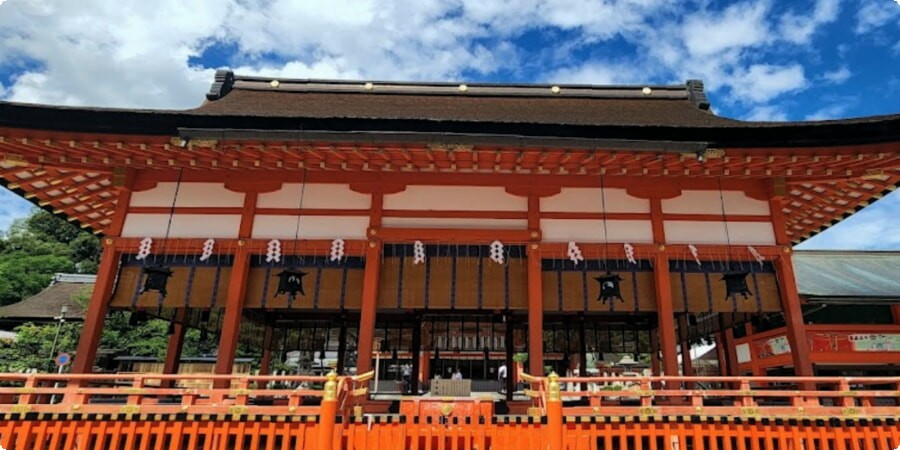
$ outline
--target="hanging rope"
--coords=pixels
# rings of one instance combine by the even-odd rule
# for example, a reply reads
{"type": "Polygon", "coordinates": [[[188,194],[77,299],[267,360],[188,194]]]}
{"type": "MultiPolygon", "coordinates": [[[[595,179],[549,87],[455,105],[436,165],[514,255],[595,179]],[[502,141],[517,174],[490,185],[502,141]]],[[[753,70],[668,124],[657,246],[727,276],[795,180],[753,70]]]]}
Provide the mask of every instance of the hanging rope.
{"type": "Polygon", "coordinates": [[[600,183],[601,191],[601,201],[602,217],[604,236],[604,267],[608,266],[607,265],[608,257],[608,248],[609,244],[608,235],[607,212],[605,201],[605,180],[604,169],[601,169],[600,183]]]}
{"type": "Polygon", "coordinates": [[[298,208],[297,218],[295,230],[294,240],[292,244],[292,250],[291,254],[296,257],[297,243],[298,243],[302,211],[305,194],[306,184],[307,186],[308,173],[307,168],[304,167],[303,172],[303,178],[301,186],[301,190],[299,199],[298,208]]]}
{"type": "Polygon", "coordinates": [[[722,215],[723,223],[725,228],[726,242],[727,245],[726,258],[728,269],[726,270],[730,270],[730,265],[732,256],[729,227],[728,226],[725,206],[723,190],[721,177],[717,177],[717,181],[720,199],[720,203],[722,215]]]}
{"type": "Polygon", "coordinates": [[[182,166],[179,170],[172,202],[170,209],[166,231],[163,242],[162,247],[162,251],[164,258],[164,263],[165,261],[168,241],[171,229],[178,196],[182,179],[184,169],[182,166]]]}

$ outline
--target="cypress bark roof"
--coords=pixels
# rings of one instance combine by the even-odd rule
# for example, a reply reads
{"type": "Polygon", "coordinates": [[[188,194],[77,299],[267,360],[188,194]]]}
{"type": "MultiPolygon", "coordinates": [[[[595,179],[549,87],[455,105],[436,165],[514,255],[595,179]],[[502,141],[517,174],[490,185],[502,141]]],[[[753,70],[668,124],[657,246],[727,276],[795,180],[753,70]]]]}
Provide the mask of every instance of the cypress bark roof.
{"type": "Polygon", "coordinates": [[[78,276],[82,279],[75,279],[58,273],[52,284],[40,292],[19,302],[0,307],[0,322],[25,322],[29,321],[42,322],[52,321],[60,315],[61,309],[64,305],[68,307],[65,317],[70,321],[81,321],[84,317],[84,312],[80,304],[75,299],[80,295],[89,294],[92,290],[94,277],[78,276]]]}

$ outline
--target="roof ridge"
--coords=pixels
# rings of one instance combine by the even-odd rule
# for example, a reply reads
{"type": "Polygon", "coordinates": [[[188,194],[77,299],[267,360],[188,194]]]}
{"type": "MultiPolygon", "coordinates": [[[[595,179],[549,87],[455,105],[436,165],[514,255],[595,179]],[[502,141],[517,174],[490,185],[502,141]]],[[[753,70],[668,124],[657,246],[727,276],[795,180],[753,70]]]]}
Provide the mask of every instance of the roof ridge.
{"type": "Polygon", "coordinates": [[[308,93],[437,95],[468,97],[537,97],[631,99],[654,100],[687,100],[700,110],[709,110],[709,105],[701,80],[692,80],[680,85],[611,85],[527,83],[459,82],[383,81],[316,79],[299,79],[242,75],[237,75],[229,70],[218,70],[206,99],[214,101],[224,97],[233,90],[308,93]]]}

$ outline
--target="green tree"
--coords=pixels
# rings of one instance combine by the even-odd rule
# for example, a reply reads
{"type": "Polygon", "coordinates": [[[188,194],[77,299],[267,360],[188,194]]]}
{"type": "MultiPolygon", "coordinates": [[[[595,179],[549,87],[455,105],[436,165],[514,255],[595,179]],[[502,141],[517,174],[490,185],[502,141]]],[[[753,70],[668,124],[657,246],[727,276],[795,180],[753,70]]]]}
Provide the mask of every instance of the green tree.
{"type": "Polygon", "coordinates": [[[60,334],[55,348],[53,348],[54,339],[59,325],[38,325],[27,323],[16,328],[17,338],[0,342],[0,372],[18,372],[35,368],[44,371],[51,370],[54,364],[52,359],[59,353],[65,351],[74,352],[83,326],[79,323],[66,323],[59,327],[60,334]]]}
{"type": "Polygon", "coordinates": [[[15,221],[0,242],[0,305],[10,304],[35,294],[48,286],[56,272],[96,273],[100,250],[99,240],[94,236],[43,210],[36,210],[30,217],[15,221]]]}

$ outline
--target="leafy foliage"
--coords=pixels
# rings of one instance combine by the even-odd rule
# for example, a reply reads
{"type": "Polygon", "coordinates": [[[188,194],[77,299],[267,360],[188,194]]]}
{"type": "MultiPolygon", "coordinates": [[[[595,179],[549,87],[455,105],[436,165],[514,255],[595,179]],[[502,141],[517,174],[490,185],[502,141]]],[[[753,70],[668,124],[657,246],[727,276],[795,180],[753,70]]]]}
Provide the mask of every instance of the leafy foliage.
{"type": "Polygon", "coordinates": [[[0,340],[0,372],[18,372],[35,368],[44,371],[52,370],[54,365],[53,358],[62,350],[75,349],[82,327],[81,323],[67,323],[59,327],[55,325],[37,325],[28,323],[15,328],[18,335],[16,340],[0,340]],[[58,341],[55,349],[53,348],[54,338],[58,327],[60,332],[58,341]]]}
{"type": "Polygon", "coordinates": [[[48,286],[54,274],[60,272],[96,273],[100,250],[99,240],[94,236],[43,210],[37,210],[29,218],[16,220],[0,242],[0,305],[14,303],[37,293],[48,286]]]}
{"type": "MultiPolygon", "coordinates": [[[[101,251],[100,243],[97,238],[42,210],[36,210],[32,216],[16,221],[0,241],[0,305],[12,303],[33,295],[48,286],[54,274],[60,272],[96,273],[101,251]]],[[[16,340],[0,341],[0,372],[36,369],[43,371],[55,370],[53,359],[60,352],[75,354],[82,327],[81,323],[49,324],[37,324],[27,323],[14,329],[18,335],[16,340]],[[54,348],[53,342],[58,329],[60,336],[54,348]]],[[[152,357],[162,360],[167,350],[169,321],[152,319],[138,325],[129,325],[130,311],[113,311],[105,320],[100,341],[100,348],[126,355],[152,357]]],[[[218,341],[213,334],[202,340],[199,330],[191,329],[186,332],[181,356],[188,357],[215,354],[218,341]]],[[[238,347],[238,357],[260,357],[260,349],[238,347]]],[[[90,296],[90,288],[76,294],[75,300],[86,309],[90,296]]]]}

